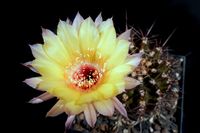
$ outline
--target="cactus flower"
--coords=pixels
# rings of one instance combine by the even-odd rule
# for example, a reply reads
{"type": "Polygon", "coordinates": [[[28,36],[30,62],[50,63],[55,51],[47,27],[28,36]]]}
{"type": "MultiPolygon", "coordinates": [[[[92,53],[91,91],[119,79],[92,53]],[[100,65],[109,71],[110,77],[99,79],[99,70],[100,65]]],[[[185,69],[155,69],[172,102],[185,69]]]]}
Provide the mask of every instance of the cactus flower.
{"type": "Polygon", "coordinates": [[[119,111],[123,116],[128,117],[125,108],[116,96],[121,93],[126,89],[131,89],[138,85],[140,82],[132,78],[127,77],[128,74],[133,71],[135,67],[139,64],[141,58],[140,54],[129,55],[128,52],[130,43],[128,40],[130,36],[130,29],[117,36],[112,19],[102,20],[101,13],[94,21],[89,17],[85,19],[78,13],[72,23],[70,20],[64,21],[60,21],[58,25],[56,34],[46,29],[42,29],[42,33],[44,44],[35,44],[30,46],[32,53],[35,59],[23,64],[32,70],[40,75],[40,76],[27,79],[23,82],[34,88],[45,92],[43,94],[30,100],[30,103],[37,104],[55,97],[58,99],[57,103],[53,106],[47,114],[47,116],[56,116],[64,112],[68,115],[65,125],[68,129],[71,126],[76,114],[84,113],[87,123],[92,127],[94,126],[97,119],[97,112],[105,116],[112,116],[115,109],[119,111]]]}

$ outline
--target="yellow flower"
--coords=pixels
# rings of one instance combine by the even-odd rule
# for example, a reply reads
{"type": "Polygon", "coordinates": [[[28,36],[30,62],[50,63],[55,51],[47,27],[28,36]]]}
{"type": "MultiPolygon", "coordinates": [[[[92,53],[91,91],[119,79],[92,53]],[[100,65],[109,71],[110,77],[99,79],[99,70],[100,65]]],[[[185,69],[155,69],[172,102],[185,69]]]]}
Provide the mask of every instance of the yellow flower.
{"type": "Polygon", "coordinates": [[[123,115],[127,118],[127,113],[123,105],[116,97],[119,94],[123,92],[125,88],[129,90],[140,83],[134,79],[126,77],[139,63],[141,55],[140,54],[128,55],[129,46],[130,42],[128,40],[130,36],[130,30],[128,30],[117,37],[112,19],[102,20],[101,14],[95,19],[95,23],[90,17],[84,20],[78,12],[72,24],[69,20],[59,22],[56,34],[44,28],[42,35],[44,40],[44,44],[39,44],[31,45],[32,54],[35,58],[33,61],[23,64],[35,72],[39,73],[41,76],[27,79],[23,81],[32,87],[46,92],[38,97],[36,97],[29,101],[34,104],[43,102],[51,98],[56,97],[59,99],[58,101],[47,114],[47,116],[56,116],[64,112],[69,115],[66,123],[66,127],[70,127],[75,116],[83,111],[87,122],[92,128],[95,124],[96,120],[96,112],[106,116],[112,116],[115,108],[123,115]]]}

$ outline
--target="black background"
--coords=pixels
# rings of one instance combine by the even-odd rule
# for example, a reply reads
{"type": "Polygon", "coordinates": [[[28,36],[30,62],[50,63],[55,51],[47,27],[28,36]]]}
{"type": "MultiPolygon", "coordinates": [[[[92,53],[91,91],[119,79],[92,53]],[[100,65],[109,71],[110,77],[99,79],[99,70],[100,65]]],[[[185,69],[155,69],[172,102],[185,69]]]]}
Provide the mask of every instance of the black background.
{"type": "Polygon", "coordinates": [[[198,124],[199,116],[197,108],[199,104],[199,89],[198,85],[199,61],[200,29],[200,2],[196,1],[184,0],[154,1],[152,2],[143,0],[139,1],[126,2],[124,1],[114,2],[106,8],[99,8],[98,5],[107,5],[107,2],[99,1],[94,1],[90,3],[86,3],[82,1],[76,0],[72,2],[66,1],[62,3],[60,2],[50,2],[52,6],[30,3],[28,2],[14,8],[11,8],[11,12],[9,15],[10,23],[9,27],[11,27],[9,34],[5,34],[10,38],[7,42],[11,43],[10,50],[12,63],[14,63],[14,67],[11,65],[7,65],[12,75],[8,74],[6,78],[8,88],[4,88],[9,91],[4,95],[8,101],[4,107],[8,115],[1,115],[7,119],[4,123],[8,124],[10,128],[6,128],[6,132],[35,133],[62,133],[64,130],[64,124],[67,117],[63,114],[57,117],[51,118],[45,118],[46,113],[56,101],[55,98],[49,101],[38,105],[33,105],[26,103],[32,98],[40,94],[41,93],[29,87],[21,82],[25,79],[37,75],[21,65],[19,64],[25,62],[32,60],[33,58],[28,44],[42,43],[43,42],[41,34],[41,27],[47,28],[55,32],[59,19],[64,20],[68,17],[72,20],[78,11],[85,18],[90,16],[94,19],[101,11],[104,19],[112,17],[117,31],[119,33],[124,31],[126,22],[125,15],[127,11],[127,22],[129,26],[133,26],[146,32],[146,31],[156,19],[156,24],[151,34],[159,34],[159,37],[164,41],[173,30],[177,28],[175,33],[166,45],[170,48],[175,50],[178,53],[184,55],[189,54],[187,58],[187,67],[185,83],[185,91],[184,122],[185,120],[184,129],[185,133],[196,133],[200,132],[198,124]],[[13,79],[13,74],[15,78],[14,87],[10,88],[10,79],[13,79]],[[129,6],[126,8],[120,6],[123,5],[129,6]]]}

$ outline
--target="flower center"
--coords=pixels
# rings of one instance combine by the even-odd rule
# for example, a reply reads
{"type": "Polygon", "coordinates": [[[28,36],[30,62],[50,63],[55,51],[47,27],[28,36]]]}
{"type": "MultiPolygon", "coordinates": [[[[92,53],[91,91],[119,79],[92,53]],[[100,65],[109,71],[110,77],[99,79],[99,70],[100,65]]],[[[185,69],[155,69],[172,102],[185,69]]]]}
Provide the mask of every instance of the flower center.
{"type": "Polygon", "coordinates": [[[72,75],[71,80],[73,86],[83,91],[87,91],[91,88],[96,85],[101,77],[101,74],[96,67],[90,64],[83,64],[77,68],[72,75]]]}

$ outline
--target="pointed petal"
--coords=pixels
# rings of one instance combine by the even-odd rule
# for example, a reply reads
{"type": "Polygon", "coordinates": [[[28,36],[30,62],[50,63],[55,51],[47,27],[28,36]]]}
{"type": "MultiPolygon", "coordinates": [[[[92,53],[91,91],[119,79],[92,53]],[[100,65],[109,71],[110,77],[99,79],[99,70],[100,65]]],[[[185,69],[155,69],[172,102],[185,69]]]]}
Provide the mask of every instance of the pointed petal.
{"type": "Polygon", "coordinates": [[[69,61],[69,57],[67,52],[62,42],[61,41],[54,33],[47,29],[42,29],[42,34],[44,42],[44,43],[43,47],[46,53],[51,59],[60,64],[65,65],[67,64],[65,63],[69,61]]]}
{"type": "Polygon", "coordinates": [[[21,64],[27,67],[33,71],[34,72],[38,73],[36,69],[32,66],[32,61],[31,61],[21,64]]]}
{"type": "MultiPolygon", "coordinates": [[[[102,84],[102,85],[98,87],[98,94],[101,96],[102,96],[104,97],[103,98],[107,99],[111,98],[112,97],[114,96],[112,95],[117,95],[118,93],[118,92],[115,88],[114,84],[102,84]]],[[[102,97],[101,97],[99,99],[96,100],[101,100],[102,98],[102,97]]]]}
{"type": "Polygon", "coordinates": [[[118,36],[118,39],[123,39],[128,41],[129,40],[130,40],[131,29],[130,29],[128,30],[127,30],[118,36]]]}
{"type": "Polygon", "coordinates": [[[75,52],[80,51],[80,49],[78,39],[78,33],[79,29],[78,31],[71,25],[67,23],[69,22],[62,21],[60,20],[58,24],[57,31],[57,35],[58,37],[62,42],[68,54],[69,56],[70,54],[70,58],[74,53],[75,52]]]}
{"type": "Polygon", "coordinates": [[[121,102],[115,97],[114,96],[113,101],[114,106],[123,116],[127,117],[127,112],[125,108],[121,102]]]}
{"type": "Polygon", "coordinates": [[[124,81],[124,77],[129,73],[132,71],[130,66],[126,64],[121,64],[123,65],[119,65],[109,71],[108,70],[105,74],[105,78],[107,82],[114,84],[118,83],[116,82],[124,81]]]}
{"type": "Polygon", "coordinates": [[[33,45],[29,45],[31,49],[32,53],[35,58],[39,58],[46,59],[48,60],[49,58],[46,54],[43,48],[43,45],[41,44],[35,44],[33,45]]]}
{"type": "Polygon", "coordinates": [[[68,18],[67,17],[66,23],[70,25],[72,24],[71,20],[68,18]]]}
{"type": "Polygon", "coordinates": [[[75,115],[70,115],[70,117],[69,115],[65,124],[66,129],[69,129],[72,125],[73,121],[75,117],[75,115]]]}
{"type": "Polygon", "coordinates": [[[112,116],[114,112],[114,107],[113,103],[111,99],[107,99],[109,100],[105,100],[94,102],[95,109],[101,114],[105,116],[112,116]]]}
{"type": "Polygon", "coordinates": [[[33,88],[37,88],[38,84],[42,81],[42,79],[38,77],[32,77],[34,78],[24,79],[26,80],[22,81],[33,88]]]}
{"type": "Polygon", "coordinates": [[[125,89],[128,89],[126,90],[131,89],[132,89],[136,87],[137,85],[141,84],[140,81],[137,80],[133,78],[129,77],[125,77],[125,89]]]}
{"type": "Polygon", "coordinates": [[[58,97],[68,102],[72,101],[76,101],[76,99],[78,99],[80,95],[80,92],[72,88],[67,87],[66,85],[66,81],[64,79],[60,80],[50,80],[47,78],[48,79],[44,79],[39,85],[38,88],[44,90],[45,90],[52,94],[53,95],[58,97]]]}
{"type": "Polygon", "coordinates": [[[47,59],[37,58],[39,59],[36,59],[32,61],[32,65],[42,76],[43,77],[47,77],[49,79],[54,79],[58,80],[59,79],[63,79],[64,75],[63,76],[64,68],[65,67],[60,67],[62,66],[54,62],[47,59]]]}
{"type": "Polygon", "coordinates": [[[64,105],[63,103],[60,99],[48,112],[46,115],[46,116],[50,116],[53,117],[58,115],[64,112],[64,107],[63,109],[64,105]]]}
{"type": "Polygon", "coordinates": [[[102,17],[101,13],[100,13],[95,20],[95,25],[96,27],[101,24],[103,20],[102,17]]]}
{"type": "Polygon", "coordinates": [[[31,65],[43,76],[44,76],[44,75],[52,78],[57,77],[55,78],[60,77],[58,78],[62,77],[63,79],[63,71],[61,66],[53,61],[52,59],[48,57],[44,49],[43,50],[43,45],[39,44],[34,44],[36,45],[30,45],[32,52],[33,55],[36,59],[32,61],[31,65]]]}
{"type": "Polygon", "coordinates": [[[96,122],[96,113],[94,108],[92,104],[88,104],[85,109],[84,112],[85,117],[88,124],[92,127],[94,127],[94,126],[96,122]]]}
{"type": "Polygon", "coordinates": [[[34,98],[32,99],[27,103],[36,104],[38,104],[43,102],[44,101],[38,98],[34,98]]]}
{"type": "Polygon", "coordinates": [[[36,104],[41,103],[48,100],[53,98],[55,96],[53,96],[47,92],[46,92],[42,94],[41,95],[30,100],[29,103],[36,104]]]}
{"type": "Polygon", "coordinates": [[[38,98],[44,100],[42,101],[46,101],[55,97],[47,92],[46,92],[37,97],[38,98]]]}
{"type": "Polygon", "coordinates": [[[138,53],[138,54],[129,55],[126,60],[127,64],[133,66],[134,68],[138,66],[139,65],[142,58],[143,53],[142,55],[142,53],[138,53]]]}
{"type": "Polygon", "coordinates": [[[107,20],[102,22],[98,27],[98,29],[100,33],[101,38],[100,39],[98,43],[96,56],[97,56],[96,58],[100,57],[99,56],[103,58],[106,58],[113,55],[111,54],[114,52],[116,44],[117,44],[116,41],[117,41],[116,38],[116,33],[115,28],[114,28],[112,19],[107,19],[107,20]]]}
{"type": "Polygon", "coordinates": [[[90,60],[94,58],[95,51],[99,41],[100,36],[98,31],[92,19],[90,17],[86,19],[85,19],[83,23],[81,25],[79,32],[80,46],[82,50],[83,54],[88,55],[85,58],[89,60],[90,60]]]}
{"type": "Polygon", "coordinates": [[[82,16],[81,16],[79,12],[78,12],[73,22],[72,26],[77,30],[79,29],[81,24],[84,20],[82,16]]]}
{"type": "Polygon", "coordinates": [[[112,54],[108,60],[107,58],[106,65],[107,63],[107,68],[110,69],[114,68],[114,67],[119,65],[123,63],[124,63],[125,59],[126,60],[129,48],[129,42],[125,40],[118,40],[117,45],[114,52],[112,54]]]}
{"type": "MultiPolygon", "coordinates": [[[[131,66],[126,64],[121,64],[123,65],[119,65],[109,71],[108,70],[105,74],[105,81],[109,83],[114,85],[114,87],[110,89],[117,91],[113,94],[115,94],[115,96],[123,92],[125,88],[125,82],[124,77],[128,75],[127,74],[131,72],[132,71],[131,66]]],[[[103,91],[106,96],[108,91],[106,89],[102,88],[103,91]]],[[[111,98],[110,96],[109,98],[111,98]]],[[[112,96],[113,98],[113,95],[112,96]]]]}
{"type": "Polygon", "coordinates": [[[115,30],[112,18],[110,18],[108,19],[107,20],[102,22],[99,26],[98,28],[99,30],[102,34],[106,34],[106,32],[110,29],[108,28],[113,28],[114,32],[115,30]]]}
{"type": "Polygon", "coordinates": [[[75,102],[73,101],[71,102],[69,102],[65,103],[65,107],[64,108],[65,112],[69,115],[75,115],[80,113],[83,112],[83,111],[85,107],[85,105],[83,104],[75,104],[75,102]]]}

